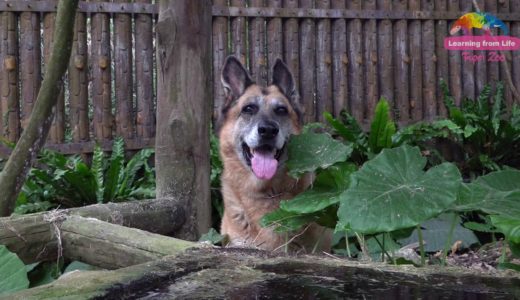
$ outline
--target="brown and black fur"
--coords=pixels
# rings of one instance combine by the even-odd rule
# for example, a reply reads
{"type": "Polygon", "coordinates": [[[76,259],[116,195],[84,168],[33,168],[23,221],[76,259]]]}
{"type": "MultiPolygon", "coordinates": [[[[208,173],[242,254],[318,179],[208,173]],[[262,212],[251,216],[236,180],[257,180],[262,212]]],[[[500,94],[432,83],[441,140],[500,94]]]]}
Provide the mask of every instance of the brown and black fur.
{"type": "Polygon", "coordinates": [[[306,189],[312,183],[313,175],[308,173],[299,179],[293,178],[287,174],[285,163],[287,159],[286,143],[291,134],[299,134],[301,130],[301,113],[293,77],[286,65],[280,59],[274,64],[272,83],[266,87],[255,84],[241,63],[232,55],[226,59],[222,74],[222,82],[227,93],[227,97],[222,110],[218,130],[220,142],[220,153],[224,168],[221,180],[225,208],[220,233],[228,235],[231,246],[253,247],[268,250],[282,250],[286,244],[293,250],[311,251],[316,243],[320,243],[319,249],[327,249],[330,245],[329,233],[325,234],[323,228],[313,224],[300,231],[288,235],[275,233],[272,228],[262,228],[259,223],[263,216],[279,207],[280,201],[291,199],[306,189]],[[257,178],[251,168],[247,153],[256,149],[265,149],[275,152],[278,159],[278,167],[274,176],[267,180],[257,178]]]}

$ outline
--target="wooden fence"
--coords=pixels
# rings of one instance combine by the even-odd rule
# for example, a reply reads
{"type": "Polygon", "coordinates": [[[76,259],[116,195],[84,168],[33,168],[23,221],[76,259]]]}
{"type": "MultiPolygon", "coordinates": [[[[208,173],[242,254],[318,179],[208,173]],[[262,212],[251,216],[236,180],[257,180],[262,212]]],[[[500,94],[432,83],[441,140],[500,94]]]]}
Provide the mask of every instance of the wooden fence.
{"type": "MultiPolygon", "coordinates": [[[[91,152],[96,141],[109,149],[114,136],[124,136],[128,150],[154,146],[155,131],[154,52],[154,23],[157,13],[157,6],[150,0],[136,0],[131,3],[127,0],[115,0],[111,2],[90,1],[81,3],[76,18],[72,53],[64,90],[58,97],[53,124],[48,137],[47,147],[66,153],[91,152]]],[[[37,95],[52,45],[57,1],[43,1],[0,1],[0,105],[2,117],[0,128],[2,135],[10,141],[16,141],[28,120],[37,95]]]]}
{"type": "MultiPolygon", "coordinates": [[[[283,57],[295,74],[305,109],[305,121],[321,120],[324,110],[337,114],[345,108],[362,122],[368,121],[379,98],[383,96],[393,104],[395,118],[402,124],[430,119],[446,114],[439,85],[441,77],[447,81],[458,104],[465,97],[474,98],[486,83],[493,83],[506,78],[505,68],[499,62],[466,62],[461,57],[461,51],[446,51],[443,42],[453,21],[465,13],[475,10],[471,0],[314,0],[249,0],[214,0],[213,14],[214,76],[218,75],[225,56],[231,53],[236,55],[247,64],[256,81],[262,83],[269,82],[269,70],[276,57],[283,57]]],[[[513,36],[520,36],[520,0],[476,0],[481,10],[498,16],[507,23],[513,36]]],[[[507,55],[513,82],[516,87],[520,87],[520,52],[516,51],[507,55]]],[[[215,81],[215,108],[219,105],[222,98],[222,91],[219,81],[215,81]]],[[[514,102],[510,89],[506,89],[506,101],[509,106],[514,102]]],[[[479,50],[475,54],[485,53],[479,50]]]]}
{"type": "MultiPolygon", "coordinates": [[[[446,79],[458,104],[463,97],[474,98],[485,84],[506,79],[505,65],[494,62],[466,62],[459,51],[444,50],[443,41],[452,22],[464,13],[475,10],[468,0],[213,0],[213,66],[214,84],[214,117],[224,97],[220,82],[220,69],[227,54],[235,54],[247,65],[255,80],[262,84],[268,83],[271,65],[277,57],[282,57],[293,71],[298,84],[307,122],[321,120],[324,110],[337,114],[345,108],[364,124],[368,121],[379,98],[383,96],[393,104],[395,120],[401,124],[430,119],[446,114],[439,85],[440,78],[446,79]]],[[[155,85],[154,28],[158,7],[152,0],[81,1],[76,21],[74,46],[64,92],[60,95],[47,147],[70,153],[90,152],[96,140],[108,148],[114,136],[124,136],[129,149],[152,147],[155,133],[155,85]]],[[[0,1],[0,131],[9,141],[16,141],[27,122],[35,100],[51,45],[56,5],[56,0],[0,1]]],[[[520,36],[520,0],[476,0],[481,9],[494,14],[507,23],[513,36],[520,36]]],[[[507,53],[509,69],[515,86],[520,87],[520,52],[507,53]]],[[[513,98],[510,90],[506,89],[507,105],[512,106],[513,98]]]]}

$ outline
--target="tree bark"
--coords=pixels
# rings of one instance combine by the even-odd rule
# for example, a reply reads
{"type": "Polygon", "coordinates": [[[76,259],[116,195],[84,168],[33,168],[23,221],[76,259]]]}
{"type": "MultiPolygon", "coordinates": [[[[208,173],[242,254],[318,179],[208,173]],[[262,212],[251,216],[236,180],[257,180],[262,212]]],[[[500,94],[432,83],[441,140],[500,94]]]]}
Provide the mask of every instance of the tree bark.
{"type": "Polygon", "coordinates": [[[210,169],[209,160],[209,124],[212,98],[211,85],[211,19],[211,0],[192,1],[188,0],[176,1],[161,0],[159,4],[159,21],[156,26],[157,36],[158,82],[156,152],[157,197],[174,199],[178,204],[186,209],[186,222],[176,236],[188,240],[194,240],[211,227],[211,210],[209,180],[210,169]]]}
{"type": "Polygon", "coordinates": [[[0,216],[7,216],[13,212],[17,196],[25,180],[28,171],[34,159],[44,144],[52,122],[53,116],[52,110],[55,105],[63,83],[63,77],[68,66],[72,46],[75,12],[78,4],[78,0],[68,0],[59,2],[54,36],[56,37],[48,67],[33,110],[28,125],[24,130],[14,150],[0,175],[0,216]]]}
{"type": "Polygon", "coordinates": [[[171,234],[184,223],[184,212],[182,208],[177,206],[175,202],[168,199],[144,200],[121,203],[98,204],[84,207],[64,210],[58,210],[49,212],[0,218],[0,244],[4,245],[11,251],[15,253],[27,264],[39,261],[55,260],[58,255],[58,241],[56,237],[56,229],[53,224],[59,225],[71,216],[90,217],[116,224],[140,229],[159,234],[171,234]]]}

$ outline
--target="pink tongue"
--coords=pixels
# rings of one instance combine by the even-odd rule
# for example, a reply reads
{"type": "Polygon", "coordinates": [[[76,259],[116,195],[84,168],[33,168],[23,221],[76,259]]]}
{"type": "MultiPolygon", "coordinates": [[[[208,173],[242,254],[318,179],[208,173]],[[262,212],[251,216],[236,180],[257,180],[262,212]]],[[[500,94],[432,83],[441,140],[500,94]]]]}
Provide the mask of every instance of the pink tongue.
{"type": "Polygon", "coordinates": [[[265,154],[256,152],[258,153],[253,154],[252,163],[252,169],[256,176],[260,179],[264,179],[268,180],[272,178],[276,172],[277,168],[278,162],[274,157],[274,154],[265,154]]]}

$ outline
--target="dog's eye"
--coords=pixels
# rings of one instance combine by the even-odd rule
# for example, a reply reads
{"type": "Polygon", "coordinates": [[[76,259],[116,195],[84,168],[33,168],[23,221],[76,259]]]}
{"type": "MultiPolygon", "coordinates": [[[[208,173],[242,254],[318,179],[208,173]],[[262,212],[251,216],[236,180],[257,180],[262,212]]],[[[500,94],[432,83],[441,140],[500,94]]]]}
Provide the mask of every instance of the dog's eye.
{"type": "Polygon", "coordinates": [[[275,108],[275,113],[280,116],[284,116],[288,114],[288,109],[286,107],[282,106],[275,108]]]}
{"type": "Polygon", "coordinates": [[[251,104],[244,106],[242,109],[242,113],[253,115],[254,114],[258,111],[258,107],[256,105],[251,104]]]}

